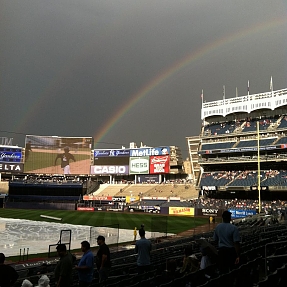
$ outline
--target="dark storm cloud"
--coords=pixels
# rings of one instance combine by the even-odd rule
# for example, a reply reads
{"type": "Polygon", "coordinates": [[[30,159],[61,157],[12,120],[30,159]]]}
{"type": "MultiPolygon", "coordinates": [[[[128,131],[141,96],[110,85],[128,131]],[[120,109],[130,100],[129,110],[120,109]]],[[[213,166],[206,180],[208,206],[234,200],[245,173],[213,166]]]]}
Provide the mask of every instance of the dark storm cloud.
{"type": "Polygon", "coordinates": [[[182,149],[186,149],[185,137],[199,134],[201,124],[200,115],[201,101],[199,97],[203,88],[206,101],[222,99],[222,86],[226,85],[226,97],[234,97],[236,86],[240,95],[247,93],[247,81],[250,80],[250,93],[268,92],[270,76],[273,76],[274,89],[286,88],[287,60],[286,54],[287,24],[287,5],[282,1],[246,1],[219,0],[215,1],[132,1],[85,1],[60,0],[56,1],[26,0],[4,1],[0,3],[1,70],[0,93],[1,99],[0,136],[14,136],[14,143],[24,144],[24,137],[16,133],[47,135],[78,136],[96,136],[117,111],[157,79],[162,79],[114,124],[100,141],[114,144],[98,144],[98,147],[119,147],[133,141],[150,145],[179,145],[182,149]],[[166,79],[161,75],[182,61],[182,68],[176,70],[166,79]],[[190,55],[189,62],[184,65],[184,59],[190,55]],[[2,131],[13,132],[8,134],[2,131]]]}

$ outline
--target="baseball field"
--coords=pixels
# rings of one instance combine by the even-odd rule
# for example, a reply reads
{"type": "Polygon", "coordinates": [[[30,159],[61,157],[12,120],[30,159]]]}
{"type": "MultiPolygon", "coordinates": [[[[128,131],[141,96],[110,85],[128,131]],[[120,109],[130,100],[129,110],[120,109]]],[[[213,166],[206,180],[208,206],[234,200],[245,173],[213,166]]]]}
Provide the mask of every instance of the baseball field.
{"type": "MultiPolygon", "coordinates": [[[[98,227],[99,226],[108,226],[116,224],[119,224],[119,228],[132,230],[136,227],[139,228],[141,224],[144,224],[147,231],[151,231],[153,223],[162,217],[164,215],[141,214],[133,213],[111,212],[95,212],[79,211],[57,210],[35,210],[13,209],[0,209],[0,217],[5,218],[25,219],[30,220],[41,221],[66,223],[78,225],[86,225],[98,227]],[[63,219],[60,221],[56,221],[46,218],[42,218],[41,215],[44,215],[63,219]]],[[[184,231],[192,229],[196,227],[207,223],[207,219],[187,216],[167,216],[167,232],[177,234],[184,231]]]]}

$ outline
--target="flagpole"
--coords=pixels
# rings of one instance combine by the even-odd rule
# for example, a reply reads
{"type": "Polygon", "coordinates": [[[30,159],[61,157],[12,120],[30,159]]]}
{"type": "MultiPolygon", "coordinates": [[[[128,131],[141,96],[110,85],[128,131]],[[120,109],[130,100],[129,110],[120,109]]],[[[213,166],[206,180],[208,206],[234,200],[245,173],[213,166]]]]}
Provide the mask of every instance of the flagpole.
{"type": "Polygon", "coordinates": [[[273,80],[271,75],[270,84],[270,89],[272,97],[274,96],[273,89],[273,80]]]}
{"type": "Polygon", "coordinates": [[[259,215],[261,212],[261,190],[260,179],[261,181],[260,176],[260,146],[259,129],[259,121],[257,121],[257,155],[258,171],[258,201],[259,215]]]}
{"type": "MultiPolygon", "coordinates": [[[[202,107],[203,109],[203,88],[202,90],[201,97],[201,101],[202,107]]],[[[205,122],[205,118],[203,118],[203,122],[202,123],[204,127],[205,122]]]]}
{"type": "Polygon", "coordinates": [[[203,88],[202,90],[201,97],[202,105],[203,107],[203,88]]]}

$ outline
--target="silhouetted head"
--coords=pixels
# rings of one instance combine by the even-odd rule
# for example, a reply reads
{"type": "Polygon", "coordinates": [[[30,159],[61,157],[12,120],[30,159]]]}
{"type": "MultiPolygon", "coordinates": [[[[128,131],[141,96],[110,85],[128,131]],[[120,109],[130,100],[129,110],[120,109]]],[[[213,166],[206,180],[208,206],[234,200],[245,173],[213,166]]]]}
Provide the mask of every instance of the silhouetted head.
{"type": "Polygon", "coordinates": [[[90,243],[88,241],[85,241],[81,242],[81,248],[83,252],[84,252],[90,249],[90,243]]]}
{"type": "Polygon", "coordinates": [[[97,237],[97,241],[98,245],[106,244],[105,243],[105,237],[100,235],[97,237]]]}
{"type": "Polygon", "coordinates": [[[142,237],[146,236],[145,235],[145,230],[144,229],[140,229],[139,231],[139,235],[142,237]]]}
{"type": "Polygon", "coordinates": [[[227,210],[223,212],[222,215],[223,222],[228,223],[231,221],[231,217],[232,213],[227,210]]]}

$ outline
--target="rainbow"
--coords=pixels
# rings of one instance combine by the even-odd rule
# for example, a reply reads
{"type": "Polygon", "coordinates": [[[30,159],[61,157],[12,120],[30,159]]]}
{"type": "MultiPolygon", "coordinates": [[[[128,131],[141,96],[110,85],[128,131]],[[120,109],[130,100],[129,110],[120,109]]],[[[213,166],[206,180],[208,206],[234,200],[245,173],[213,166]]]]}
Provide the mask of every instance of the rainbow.
{"type": "MultiPolygon", "coordinates": [[[[200,48],[194,52],[189,54],[180,60],[175,63],[156,77],[149,82],[135,94],[131,96],[129,100],[121,106],[115,114],[102,127],[97,133],[94,137],[95,146],[99,145],[100,141],[108,134],[119,120],[137,103],[158,86],[171,77],[187,66],[193,63],[217,49],[221,48],[222,46],[230,44],[243,38],[262,31],[265,30],[270,30],[278,27],[286,23],[287,19],[283,16],[282,18],[273,20],[268,22],[264,22],[253,26],[248,29],[241,30],[234,34],[231,34],[217,40],[205,46],[200,48]]],[[[200,97],[200,90],[199,95],[200,97]]]]}

